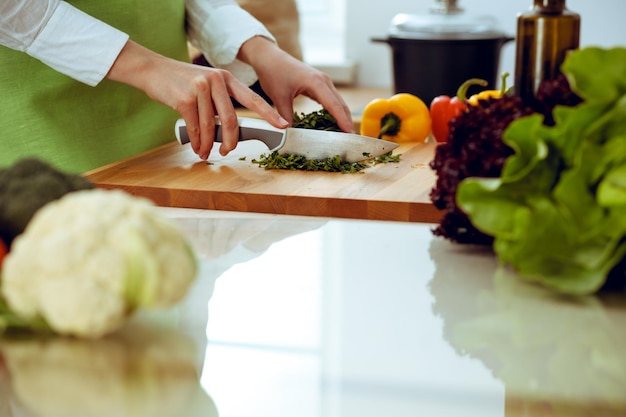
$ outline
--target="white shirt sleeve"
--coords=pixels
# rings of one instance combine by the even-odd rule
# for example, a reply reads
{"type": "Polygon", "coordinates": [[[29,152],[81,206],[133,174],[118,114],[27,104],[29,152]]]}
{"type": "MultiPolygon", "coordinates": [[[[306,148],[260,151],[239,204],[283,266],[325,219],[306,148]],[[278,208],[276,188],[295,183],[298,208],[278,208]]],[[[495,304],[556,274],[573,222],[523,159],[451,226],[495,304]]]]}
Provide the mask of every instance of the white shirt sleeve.
{"type": "MultiPolygon", "coordinates": [[[[88,85],[95,86],[105,77],[129,38],[128,35],[60,0],[0,0],[0,44],[19,51],[25,52],[56,70],[88,85]]],[[[232,0],[185,0],[187,11],[188,35],[191,43],[203,52],[212,65],[229,70],[240,80],[249,85],[258,79],[252,67],[236,59],[240,47],[247,40],[255,36],[263,36],[275,41],[274,37],[258,20],[242,9],[232,0]]]]}
{"type": "Polygon", "coordinates": [[[26,53],[58,71],[88,85],[95,86],[105,77],[129,37],[124,33],[60,0],[1,0],[0,5],[0,44],[26,53]]]}
{"type": "Polygon", "coordinates": [[[241,45],[246,41],[255,36],[263,36],[275,42],[273,35],[266,29],[264,25],[246,11],[237,5],[234,0],[185,0],[187,15],[187,35],[191,44],[201,51],[213,66],[228,70],[244,83],[250,85],[257,80],[257,76],[252,67],[236,58],[241,45]]]}

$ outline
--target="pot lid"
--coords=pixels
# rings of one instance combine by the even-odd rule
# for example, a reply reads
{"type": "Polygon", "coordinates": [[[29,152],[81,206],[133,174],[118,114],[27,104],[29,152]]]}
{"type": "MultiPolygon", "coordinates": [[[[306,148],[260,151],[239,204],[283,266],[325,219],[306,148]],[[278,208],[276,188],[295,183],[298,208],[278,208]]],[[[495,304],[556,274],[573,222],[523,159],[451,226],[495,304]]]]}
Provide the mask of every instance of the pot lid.
{"type": "Polygon", "coordinates": [[[391,22],[389,35],[396,38],[419,39],[431,39],[435,40],[446,39],[482,39],[506,37],[504,33],[498,29],[498,25],[496,19],[490,16],[473,16],[465,14],[461,9],[456,8],[451,10],[446,8],[439,8],[433,7],[428,14],[421,15],[401,13],[396,15],[391,22]]]}

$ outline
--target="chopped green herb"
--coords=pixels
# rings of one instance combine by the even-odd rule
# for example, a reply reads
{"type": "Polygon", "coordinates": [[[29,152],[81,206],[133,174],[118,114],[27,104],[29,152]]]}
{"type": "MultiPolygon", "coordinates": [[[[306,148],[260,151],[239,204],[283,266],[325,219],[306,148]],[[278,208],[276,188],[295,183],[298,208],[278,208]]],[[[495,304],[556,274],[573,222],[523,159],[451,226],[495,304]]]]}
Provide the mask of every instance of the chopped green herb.
{"type": "MultiPolygon", "coordinates": [[[[371,158],[371,154],[367,152],[363,152],[363,156],[370,159],[366,161],[351,163],[344,160],[338,155],[324,159],[308,159],[304,156],[292,154],[279,154],[277,150],[269,154],[263,154],[257,159],[253,159],[252,162],[267,170],[272,169],[315,171],[351,173],[356,173],[361,171],[370,166],[381,163],[397,163],[400,159],[400,154],[394,155],[390,152],[375,158],[371,158]]],[[[303,113],[298,114],[294,112],[294,118],[293,127],[309,129],[332,131],[341,132],[334,117],[325,109],[322,109],[307,114],[303,113]]]]}
{"type": "Polygon", "coordinates": [[[258,160],[254,158],[253,162],[266,169],[282,169],[293,170],[316,171],[351,173],[356,173],[368,167],[367,164],[358,162],[352,163],[344,161],[339,155],[323,159],[308,159],[304,156],[291,154],[280,155],[277,150],[269,154],[262,154],[258,160]]]}
{"type": "Polygon", "coordinates": [[[246,160],[246,156],[243,156],[238,159],[241,161],[245,161],[246,160]]]}
{"type": "Polygon", "coordinates": [[[399,163],[401,154],[398,154],[392,155],[392,153],[390,152],[379,156],[374,159],[375,164],[382,163],[399,163]]]}
{"type": "Polygon", "coordinates": [[[309,171],[339,172],[344,173],[357,173],[373,165],[384,163],[398,163],[402,154],[392,155],[391,152],[366,161],[351,163],[345,161],[338,155],[324,159],[308,159],[304,156],[292,154],[279,154],[277,150],[269,154],[262,154],[259,159],[253,159],[252,162],[267,170],[272,169],[300,170],[309,171]]]}
{"type": "Polygon", "coordinates": [[[325,109],[320,109],[322,110],[312,112],[307,114],[303,113],[294,113],[293,127],[300,128],[340,132],[341,130],[338,125],[335,118],[325,109]]]}

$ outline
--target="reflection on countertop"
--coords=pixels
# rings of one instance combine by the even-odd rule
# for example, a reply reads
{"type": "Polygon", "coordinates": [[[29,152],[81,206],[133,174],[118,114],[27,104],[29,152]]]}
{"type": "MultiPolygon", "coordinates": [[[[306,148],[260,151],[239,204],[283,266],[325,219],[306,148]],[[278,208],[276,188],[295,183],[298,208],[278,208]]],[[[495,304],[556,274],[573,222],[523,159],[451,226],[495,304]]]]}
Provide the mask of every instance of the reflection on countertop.
{"type": "Polygon", "coordinates": [[[624,330],[626,307],[624,294],[604,293],[597,296],[573,297],[560,296],[544,288],[526,283],[518,278],[507,268],[496,265],[490,253],[481,248],[459,248],[442,241],[434,240],[429,251],[437,270],[430,285],[434,298],[433,311],[443,318],[444,337],[459,354],[478,359],[506,386],[506,416],[626,416],[626,334],[624,330]],[[489,268],[479,267],[479,263],[488,264],[489,268]],[[452,255],[455,261],[449,262],[452,255]]]}
{"type": "Polygon", "coordinates": [[[479,417],[626,416],[626,333],[626,295],[622,293],[580,298],[564,298],[519,280],[514,274],[499,266],[489,249],[456,245],[432,236],[430,224],[325,219],[178,209],[162,209],[190,237],[201,266],[198,281],[186,300],[175,309],[138,315],[120,332],[98,341],[52,338],[2,338],[0,348],[5,362],[0,382],[0,416],[154,416],[287,417],[474,416],[479,417]]]}
{"type": "Polygon", "coordinates": [[[118,333],[93,341],[61,337],[28,337],[22,336],[4,337],[0,342],[0,350],[3,360],[3,365],[0,386],[0,415],[4,417],[23,416],[52,417],[72,416],[93,417],[108,416],[125,417],[218,416],[212,399],[200,386],[195,361],[196,347],[191,339],[183,333],[174,329],[161,319],[149,319],[145,317],[141,320],[134,320],[118,333]]]}

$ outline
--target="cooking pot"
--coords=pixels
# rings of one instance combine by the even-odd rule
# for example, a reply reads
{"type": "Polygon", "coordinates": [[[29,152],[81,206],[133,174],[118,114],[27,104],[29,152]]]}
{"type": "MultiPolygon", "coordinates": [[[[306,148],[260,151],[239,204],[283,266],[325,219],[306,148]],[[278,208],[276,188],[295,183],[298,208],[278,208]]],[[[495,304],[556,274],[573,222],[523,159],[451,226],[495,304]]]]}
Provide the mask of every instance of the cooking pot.
{"type": "MultiPolygon", "coordinates": [[[[393,64],[393,80],[395,93],[406,92],[416,95],[428,104],[437,96],[442,95],[454,96],[459,86],[465,81],[471,78],[479,78],[487,81],[490,89],[495,89],[500,77],[499,70],[501,50],[504,44],[515,39],[498,30],[495,19],[488,16],[467,16],[462,9],[457,6],[456,0],[438,0],[426,15],[397,14],[393,19],[387,37],[383,39],[376,38],[371,41],[387,43],[391,48],[393,64]]],[[[471,87],[468,93],[476,92],[481,87],[471,87]]]]}

